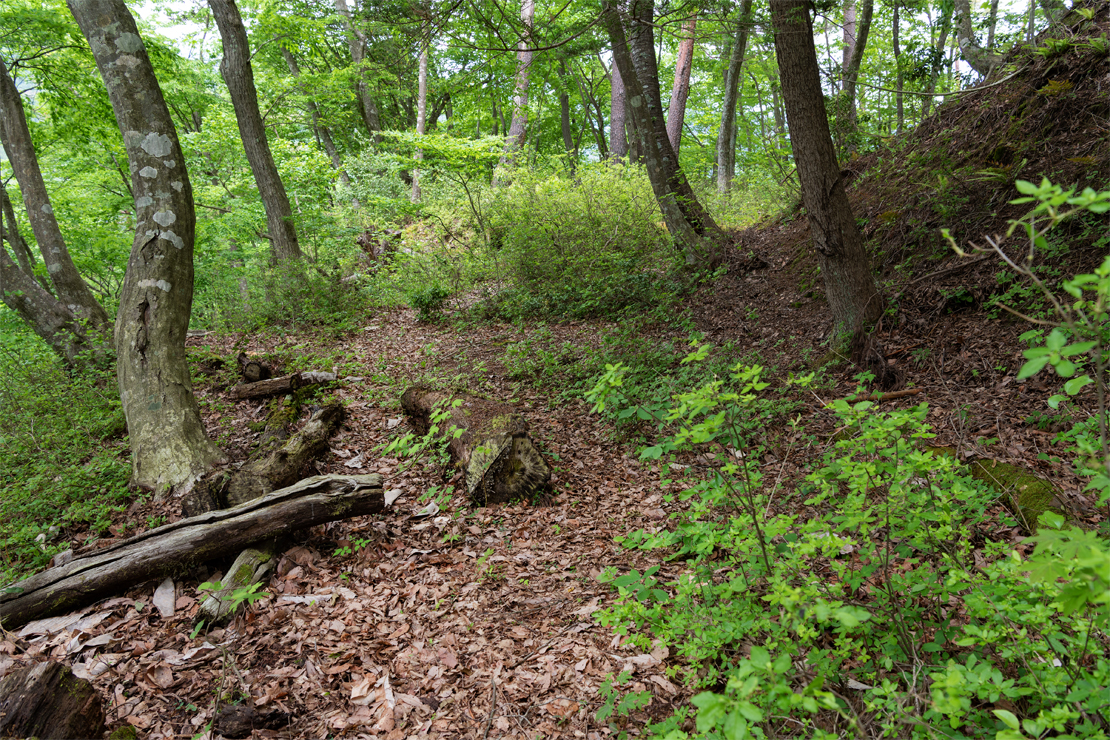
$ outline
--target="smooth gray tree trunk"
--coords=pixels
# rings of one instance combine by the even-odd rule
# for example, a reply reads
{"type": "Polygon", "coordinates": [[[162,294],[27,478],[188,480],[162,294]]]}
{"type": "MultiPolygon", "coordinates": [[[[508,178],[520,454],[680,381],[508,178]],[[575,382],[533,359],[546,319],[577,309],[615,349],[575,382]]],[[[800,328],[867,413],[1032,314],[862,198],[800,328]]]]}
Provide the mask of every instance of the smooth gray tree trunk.
{"type": "Polygon", "coordinates": [[[602,20],[609,35],[615,65],[619,70],[627,92],[630,116],[652,186],[670,236],[685,258],[687,265],[701,269],[715,267],[723,258],[724,234],[697,198],[683,172],[668,138],[661,103],[658,71],[653,38],[654,6],[652,0],[638,0],[633,7],[635,14],[623,19],[617,0],[604,0],[602,20]],[[629,39],[625,34],[625,26],[629,31],[629,39]]]}
{"type": "Polygon", "coordinates": [[[856,96],[859,71],[869,35],[874,9],[874,0],[860,0],[851,3],[853,32],[849,43],[848,25],[846,20],[845,29],[845,56],[842,81],[841,113],[845,119],[838,126],[845,140],[848,153],[856,151],[855,135],[858,129],[857,96],[856,96]]]}
{"type": "Polygon", "coordinates": [[[531,48],[532,42],[531,32],[534,22],[535,0],[521,0],[521,8],[520,17],[524,31],[521,39],[518,44],[517,59],[514,87],[513,113],[505,145],[504,153],[500,162],[502,166],[515,164],[515,156],[524,146],[527,134],[528,110],[528,92],[534,53],[531,48]]]}
{"type": "Polygon", "coordinates": [[[266,213],[272,260],[275,264],[302,258],[288,196],[270,150],[258,102],[246,31],[234,0],[208,0],[223,42],[223,54],[220,70],[231,97],[243,146],[266,213]]]}
{"type": "Polygon", "coordinates": [[[892,46],[896,70],[896,134],[902,134],[904,126],[904,75],[901,67],[900,24],[900,0],[895,0],[893,7],[892,40],[892,46]]]}
{"type": "Polygon", "coordinates": [[[108,329],[109,318],[79,273],[71,258],[57,222],[39,166],[27,122],[21,97],[5,64],[0,59],[0,140],[18,181],[31,228],[59,299],[79,317],[89,321],[93,329],[108,329]]]}
{"type": "Polygon", "coordinates": [[[930,95],[924,98],[922,108],[921,121],[928,117],[934,101],[932,95],[935,91],[941,68],[943,66],[941,61],[944,57],[944,51],[947,45],[951,27],[954,9],[954,5],[947,5],[939,21],[939,33],[935,48],[936,52],[934,61],[931,65],[930,78],[927,91],[930,95]]]}
{"type": "Polygon", "coordinates": [[[569,88],[570,78],[564,58],[560,58],[557,70],[560,82],[559,96],[560,114],[560,127],[564,148],[569,164],[569,169],[574,172],[578,157],[577,147],[573,135],[570,110],[569,88]]]}
{"type": "Polygon", "coordinates": [[[735,174],[735,153],[736,117],[741,75],[751,27],[752,0],[742,0],[738,17],[736,35],[731,48],[725,77],[722,116],[717,142],[717,188],[720,193],[729,193],[735,174]]]}
{"type": "Polygon", "coordinates": [[[34,276],[34,266],[35,259],[31,250],[19,230],[13,207],[4,184],[0,181],[0,243],[5,241],[11,246],[21,270],[29,276],[34,276]]]}
{"type": "Polygon", "coordinates": [[[191,185],[175,128],[144,45],[124,0],[66,0],[90,46],[106,87],[127,152],[135,201],[136,232],[121,292],[115,331],[118,382],[129,435],[135,484],[161,492],[180,486],[189,486],[222,456],[206,435],[193,392],[184,349],[193,295],[193,258],[195,216],[191,185]]]}
{"type": "Polygon", "coordinates": [[[869,259],[847,198],[831,138],[820,79],[808,0],[770,0],[776,52],[792,147],[805,207],[822,274],[826,296],[834,320],[841,329],[853,330],[863,322],[875,321],[881,316],[884,305],[871,272],[869,259]]]}
{"type": "Polygon", "coordinates": [[[90,347],[85,328],[72,311],[42,287],[34,278],[23,271],[0,245],[0,298],[7,307],[13,311],[69,366],[79,366],[82,361],[82,356],[90,347]]]}
{"type": "MultiPolygon", "coordinates": [[[[428,39],[423,39],[419,58],[418,81],[417,119],[416,130],[418,136],[424,136],[426,132],[427,102],[427,76],[429,47],[430,43],[428,39]]],[[[410,196],[411,202],[417,203],[421,200],[420,173],[419,168],[414,168],[412,176],[412,186],[410,196]]],[[[423,160],[423,150],[418,148],[415,153],[415,157],[418,161],[423,160]]]]}

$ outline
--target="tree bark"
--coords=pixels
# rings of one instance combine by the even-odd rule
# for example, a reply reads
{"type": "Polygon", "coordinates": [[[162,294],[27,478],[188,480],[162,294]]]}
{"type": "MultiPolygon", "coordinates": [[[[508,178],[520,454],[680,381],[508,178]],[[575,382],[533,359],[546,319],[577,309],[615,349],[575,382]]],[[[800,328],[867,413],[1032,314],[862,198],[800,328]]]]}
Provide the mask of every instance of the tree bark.
{"type": "Polygon", "coordinates": [[[416,431],[422,435],[430,433],[449,439],[448,450],[452,460],[464,476],[471,503],[480,506],[527,498],[550,483],[551,470],[529,437],[527,422],[506,405],[474,397],[461,397],[457,406],[451,406],[453,394],[434,391],[422,385],[407,389],[401,399],[402,407],[416,431]],[[432,418],[440,409],[449,413],[449,418],[437,425],[432,418]],[[453,436],[453,429],[463,430],[462,436],[453,436]]]}
{"type": "Polygon", "coordinates": [[[896,71],[896,134],[900,135],[903,131],[904,125],[904,78],[901,66],[900,25],[900,0],[895,0],[893,7],[892,40],[892,46],[896,71]]]}
{"type": "Polygon", "coordinates": [[[873,278],[862,238],[848,202],[829,130],[813,37],[808,0],[771,0],[776,56],[779,68],[791,142],[808,219],[823,278],[826,296],[835,322],[843,329],[852,330],[862,323],[877,320],[883,312],[883,302],[873,278]]]}
{"type": "Polygon", "coordinates": [[[629,153],[628,137],[626,128],[627,110],[626,89],[624,85],[617,65],[613,63],[611,71],[609,159],[618,160],[628,157],[629,153]]]}
{"type": "Polygon", "coordinates": [[[356,26],[345,0],[334,0],[335,8],[343,17],[347,32],[348,45],[353,64],[357,69],[357,79],[355,90],[361,116],[375,146],[380,144],[382,130],[378,108],[370,94],[369,86],[365,78],[366,37],[356,26]]]}
{"type": "Polygon", "coordinates": [[[535,5],[535,0],[521,0],[521,11],[520,16],[524,29],[522,37],[518,44],[516,73],[514,86],[513,113],[504,151],[500,162],[502,166],[515,164],[515,156],[524,146],[527,134],[528,108],[528,91],[534,54],[531,48],[535,5]]]}
{"type": "MultiPolygon", "coordinates": [[[[427,111],[427,84],[428,56],[430,43],[430,39],[422,38],[422,42],[419,60],[418,73],[418,91],[416,132],[418,136],[424,136],[426,131],[427,111]]],[[[412,176],[412,185],[410,197],[411,202],[418,203],[421,198],[421,191],[419,182],[420,176],[419,168],[414,168],[412,176]]],[[[416,160],[423,161],[423,152],[422,148],[417,148],[414,154],[416,160]]]]}
{"type": "Polygon", "coordinates": [[[676,246],[684,254],[687,265],[711,269],[723,259],[724,234],[699,201],[679,165],[668,138],[661,105],[658,74],[652,31],[654,19],[653,2],[649,0],[637,0],[634,6],[635,14],[626,19],[631,35],[627,40],[617,0],[604,0],[602,19],[610,38],[614,61],[627,91],[630,115],[654,192],[669,232],[676,246]]]}
{"type": "MultiPolygon", "coordinates": [[[[858,149],[855,141],[858,125],[857,101],[856,97],[858,76],[872,21],[875,0],[858,0],[858,3],[852,3],[854,32],[849,46],[845,48],[846,57],[843,71],[841,112],[846,120],[837,123],[844,139],[846,152],[853,153],[858,149]]],[[[848,31],[846,22],[845,35],[846,44],[848,39],[848,31]]]]}
{"type": "Polygon", "coordinates": [[[100,696],[89,681],[75,677],[70,668],[58,662],[47,661],[15,670],[0,680],[0,737],[38,738],[99,738],[105,733],[105,713],[100,696]]]}
{"type": "Polygon", "coordinates": [[[5,241],[10,244],[18,262],[20,269],[29,276],[34,277],[34,256],[19,230],[13,207],[3,183],[0,181],[0,243],[5,241]]]}
{"type": "MultiPolygon", "coordinates": [[[[342,159],[334,143],[329,127],[324,123],[318,107],[315,101],[308,97],[306,91],[306,108],[309,112],[313,127],[324,149],[332,163],[333,167],[339,174],[341,181],[345,186],[349,186],[351,182],[350,178],[343,166],[342,159]]],[[[300,77],[301,73],[295,58],[289,50],[283,46],[281,51],[291,75],[296,79],[300,77]]]]}
{"type": "Polygon", "coordinates": [[[49,293],[31,276],[26,273],[15,264],[0,245],[0,297],[5,305],[12,310],[70,367],[81,364],[81,355],[90,348],[85,329],[76,315],[64,304],[49,293]]]}
{"type": "Polygon", "coordinates": [[[223,54],[220,70],[231,97],[243,146],[266,213],[272,260],[275,264],[299,259],[303,256],[298,241],[289,200],[269,146],[259,107],[251,62],[247,34],[234,0],[208,0],[223,42],[223,54]]]}
{"type": "Polygon", "coordinates": [[[687,101],[689,94],[697,19],[695,14],[683,23],[681,40],[678,47],[674,77],[670,101],[667,113],[666,125],[668,137],[676,157],[679,158],[682,131],[687,101]]]}
{"type": "Polygon", "coordinates": [[[1001,65],[1003,57],[987,48],[979,46],[975,39],[973,30],[971,9],[969,0],[955,0],[954,9],[956,20],[957,41],[963,57],[973,69],[985,78],[995,69],[1001,65]]]}
{"type": "Polygon", "coordinates": [[[118,381],[132,449],[133,482],[159,491],[194,481],[222,456],[206,435],[192,388],[184,350],[193,294],[193,255],[195,219],[191,185],[175,129],[142,40],[123,0],[66,0],[80,28],[89,41],[115,113],[128,156],[135,199],[136,232],[121,292],[115,334],[118,381]]]}
{"type": "Polygon", "coordinates": [[[0,624],[10,630],[32,620],[67,613],[139,583],[181,573],[200,564],[236,553],[247,546],[323,523],[358,516],[380,513],[385,507],[381,476],[375,474],[356,476],[316,476],[231,509],[213,511],[159,527],[21,581],[0,594],[0,624]]]}
{"type": "Polygon", "coordinates": [[[935,92],[940,70],[943,65],[944,53],[951,28],[951,23],[954,10],[954,6],[946,3],[941,7],[945,8],[943,14],[939,20],[940,24],[939,37],[936,44],[934,56],[931,61],[930,80],[927,89],[929,96],[924,98],[921,114],[922,121],[928,116],[934,101],[931,93],[935,92]]]}
{"type": "Polygon", "coordinates": [[[569,90],[569,75],[564,58],[560,57],[557,70],[560,82],[559,97],[560,113],[560,126],[563,143],[570,171],[574,172],[578,157],[577,149],[573,136],[570,111],[569,90]]]}
{"type": "Polygon", "coordinates": [[[210,628],[227,622],[234,614],[233,606],[234,602],[233,595],[236,590],[249,587],[256,583],[263,583],[272,572],[280,553],[284,548],[280,546],[277,540],[272,539],[261,543],[256,547],[249,547],[240,552],[220,582],[220,588],[211,592],[201,601],[194,622],[204,621],[205,625],[210,628]]]}
{"type": "Polygon", "coordinates": [[[334,381],[337,377],[332,373],[310,372],[303,372],[288,375],[277,378],[268,379],[237,385],[230,389],[229,394],[233,399],[241,400],[266,397],[294,391],[301,387],[317,383],[334,381]]]}
{"type": "Polygon", "coordinates": [[[21,97],[5,64],[0,59],[0,142],[11,164],[22,194],[29,222],[59,299],[81,318],[88,320],[95,331],[109,327],[109,318],[81,277],[69,254],[54,213],[35,153],[21,97]]]}
{"type": "Polygon", "coordinates": [[[736,37],[733,42],[725,78],[722,117],[717,140],[717,188],[720,193],[728,193],[735,175],[735,139],[736,117],[741,75],[751,26],[752,0],[742,0],[738,18],[736,37]]]}

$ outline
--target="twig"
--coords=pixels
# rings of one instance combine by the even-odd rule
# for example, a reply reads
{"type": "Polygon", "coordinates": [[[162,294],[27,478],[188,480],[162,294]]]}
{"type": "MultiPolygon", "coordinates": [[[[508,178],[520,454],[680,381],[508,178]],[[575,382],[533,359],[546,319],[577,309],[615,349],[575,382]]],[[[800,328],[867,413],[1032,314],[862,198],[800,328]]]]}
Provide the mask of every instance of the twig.
{"type": "Polygon", "coordinates": [[[921,388],[914,388],[888,392],[876,391],[866,398],[860,399],[843,399],[846,401],[870,401],[879,402],[898,399],[904,397],[916,395],[925,390],[921,388]]]}
{"type": "Polygon", "coordinates": [[[485,740],[487,739],[491,728],[496,705],[496,696],[497,696],[495,680],[495,674],[491,673],[491,704],[482,738],[485,740]]]}
{"type": "Polygon", "coordinates": [[[942,275],[951,272],[957,271],[986,260],[994,255],[992,254],[987,254],[980,257],[941,269],[910,281],[910,285],[915,284],[924,280],[942,275]]]}

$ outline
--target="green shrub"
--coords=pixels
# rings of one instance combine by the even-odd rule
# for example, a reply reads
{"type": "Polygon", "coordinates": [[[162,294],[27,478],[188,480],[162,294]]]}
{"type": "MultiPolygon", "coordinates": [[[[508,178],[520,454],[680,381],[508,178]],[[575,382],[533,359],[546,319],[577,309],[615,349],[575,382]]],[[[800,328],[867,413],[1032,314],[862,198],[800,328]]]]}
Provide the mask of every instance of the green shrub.
{"type": "Polygon", "coordinates": [[[444,303],[451,296],[450,292],[439,285],[435,284],[413,292],[408,295],[408,301],[410,306],[418,311],[418,317],[420,321],[429,322],[435,320],[439,315],[444,303]]]}
{"type": "Polygon", "coordinates": [[[127,487],[130,469],[124,435],[125,426],[114,374],[106,369],[89,369],[77,374],[69,374],[41,342],[24,330],[7,311],[0,318],[0,522],[0,585],[45,565],[54,553],[68,547],[70,543],[54,539],[51,527],[88,526],[93,533],[107,529],[111,517],[130,497],[127,487]]]}

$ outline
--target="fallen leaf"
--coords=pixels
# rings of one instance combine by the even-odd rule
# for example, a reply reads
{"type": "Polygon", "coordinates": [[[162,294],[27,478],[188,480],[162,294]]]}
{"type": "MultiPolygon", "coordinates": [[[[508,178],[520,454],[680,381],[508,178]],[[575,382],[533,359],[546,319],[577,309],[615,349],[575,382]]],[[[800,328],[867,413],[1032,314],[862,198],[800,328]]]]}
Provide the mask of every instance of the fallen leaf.
{"type": "Polygon", "coordinates": [[[175,586],[172,578],[166,578],[156,589],[152,600],[154,605],[165,620],[173,617],[175,613],[175,586]]]}

